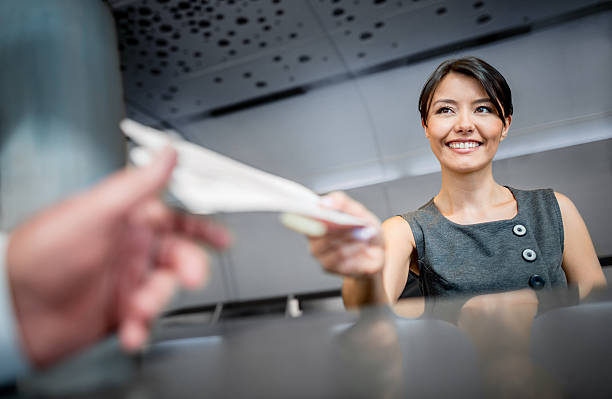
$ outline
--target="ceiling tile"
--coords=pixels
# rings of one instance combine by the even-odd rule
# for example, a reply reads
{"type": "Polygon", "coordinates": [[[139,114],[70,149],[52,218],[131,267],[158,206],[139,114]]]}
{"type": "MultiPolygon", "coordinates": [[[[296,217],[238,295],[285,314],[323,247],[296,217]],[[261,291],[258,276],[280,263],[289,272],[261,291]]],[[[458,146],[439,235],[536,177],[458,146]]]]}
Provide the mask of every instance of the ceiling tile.
{"type": "Polygon", "coordinates": [[[346,166],[356,161],[378,160],[375,140],[370,121],[359,93],[353,83],[347,82],[281,101],[235,113],[229,117],[209,118],[177,125],[176,128],[182,132],[188,140],[256,167],[281,176],[306,183],[305,177],[315,175],[346,166]]]}
{"type": "Polygon", "coordinates": [[[237,109],[297,88],[301,90],[351,77],[351,72],[358,73],[392,62],[404,62],[414,57],[423,57],[454,45],[482,39],[496,33],[531,27],[605,2],[601,0],[557,0],[552,8],[549,2],[490,0],[308,0],[299,1],[279,0],[111,0],[117,27],[126,97],[130,106],[139,107],[138,111],[161,119],[172,120],[189,116],[205,117],[219,108],[237,109]]]}
{"type": "Polygon", "coordinates": [[[178,79],[174,79],[171,83],[148,88],[143,99],[138,87],[128,84],[126,94],[128,101],[137,101],[152,113],[162,119],[174,119],[188,115],[196,115],[240,102],[289,89],[333,76],[345,74],[346,70],[328,40],[325,39],[307,42],[291,47],[280,48],[273,52],[267,52],[239,63],[234,63],[221,69],[203,71],[178,79]]]}

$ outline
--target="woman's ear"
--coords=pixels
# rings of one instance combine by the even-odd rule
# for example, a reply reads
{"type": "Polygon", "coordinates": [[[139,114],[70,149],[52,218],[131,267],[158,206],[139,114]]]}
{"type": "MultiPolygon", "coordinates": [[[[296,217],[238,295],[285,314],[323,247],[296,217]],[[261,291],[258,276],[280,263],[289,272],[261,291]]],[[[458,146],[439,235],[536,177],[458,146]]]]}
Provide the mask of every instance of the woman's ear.
{"type": "Polygon", "coordinates": [[[506,123],[502,130],[501,138],[500,141],[504,140],[507,136],[508,131],[510,127],[512,120],[512,115],[510,115],[505,118],[506,123]]]}
{"type": "Polygon", "coordinates": [[[423,119],[421,119],[421,123],[423,128],[425,132],[425,136],[428,137],[429,137],[427,130],[427,126],[425,120],[423,119]]]}

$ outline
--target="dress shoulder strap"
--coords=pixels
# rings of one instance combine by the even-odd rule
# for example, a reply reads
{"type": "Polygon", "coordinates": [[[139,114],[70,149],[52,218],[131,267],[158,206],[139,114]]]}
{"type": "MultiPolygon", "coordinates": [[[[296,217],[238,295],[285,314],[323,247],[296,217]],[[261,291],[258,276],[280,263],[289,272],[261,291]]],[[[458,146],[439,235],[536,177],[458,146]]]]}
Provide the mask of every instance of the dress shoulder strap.
{"type": "Polygon", "coordinates": [[[416,246],[419,269],[424,251],[424,246],[425,242],[424,235],[424,227],[431,223],[433,215],[430,209],[434,204],[432,199],[415,211],[409,212],[399,215],[408,222],[412,231],[416,246]]]}

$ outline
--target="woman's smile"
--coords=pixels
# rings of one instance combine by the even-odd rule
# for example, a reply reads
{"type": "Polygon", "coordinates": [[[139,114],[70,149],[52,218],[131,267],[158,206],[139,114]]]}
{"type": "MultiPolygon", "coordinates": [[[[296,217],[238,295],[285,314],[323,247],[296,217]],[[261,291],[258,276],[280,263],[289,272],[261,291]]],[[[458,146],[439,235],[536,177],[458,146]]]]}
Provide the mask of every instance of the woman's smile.
{"type": "Polygon", "coordinates": [[[460,154],[466,154],[471,153],[477,150],[482,144],[481,142],[472,140],[453,140],[446,143],[447,147],[460,154]]]}

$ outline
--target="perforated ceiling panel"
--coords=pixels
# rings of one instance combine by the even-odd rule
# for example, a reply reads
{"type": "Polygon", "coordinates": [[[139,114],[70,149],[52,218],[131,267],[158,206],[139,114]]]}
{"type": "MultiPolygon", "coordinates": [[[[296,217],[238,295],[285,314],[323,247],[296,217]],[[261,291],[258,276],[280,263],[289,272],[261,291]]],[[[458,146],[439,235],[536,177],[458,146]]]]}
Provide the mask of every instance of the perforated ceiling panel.
{"type": "Polygon", "coordinates": [[[468,43],[499,33],[526,30],[534,23],[605,2],[594,0],[525,1],[483,0],[261,0],[222,1],[202,0],[110,0],[116,19],[128,112],[137,118],[147,115],[156,119],[170,121],[185,117],[205,117],[212,111],[228,110],[297,89],[301,90],[345,78],[382,65],[418,57],[454,44],[468,43]]]}
{"type": "Polygon", "coordinates": [[[115,14],[119,33],[127,97],[162,118],[170,118],[204,111],[302,84],[341,70],[341,63],[328,42],[321,38],[323,34],[305,2],[292,2],[290,7],[283,6],[282,1],[225,1],[219,2],[161,1],[154,2],[140,1],[119,9],[115,14]],[[307,69],[301,64],[309,64],[307,69]]]}

